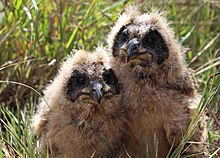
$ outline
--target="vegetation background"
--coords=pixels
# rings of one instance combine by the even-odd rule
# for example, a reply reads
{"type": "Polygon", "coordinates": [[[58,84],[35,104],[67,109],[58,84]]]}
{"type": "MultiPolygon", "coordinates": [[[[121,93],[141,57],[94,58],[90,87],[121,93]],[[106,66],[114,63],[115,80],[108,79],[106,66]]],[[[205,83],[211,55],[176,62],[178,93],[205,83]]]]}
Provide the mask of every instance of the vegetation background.
{"type": "MultiPolygon", "coordinates": [[[[166,16],[175,30],[176,37],[184,46],[190,48],[186,55],[186,61],[189,66],[194,69],[199,83],[199,92],[204,95],[197,113],[205,111],[209,117],[208,124],[210,151],[210,157],[220,158],[220,92],[219,88],[220,82],[220,0],[196,0],[192,1],[188,0],[148,0],[143,1],[125,0],[118,1],[114,0],[105,1],[101,0],[68,0],[64,1],[60,0],[1,0],[0,3],[0,126],[0,157],[26,157],[30,158],[39,157],[39,153],[35,147],[37,146],[36,139],[31,133],[29,122],[30,117],[36,107],[37,100],[42,94],[42,89],[53,77],[56,73],[59,66],[64,57],[73,49],[83,48],[91,51],[100,43],[105,43],[106,36],[110,30],[117,18],[129,4],[139,4],[141,12],[145,12],[153,7],[165,11],[166,16]]],[[[196,126],[195,121],[191,124],[196,126]]]]}

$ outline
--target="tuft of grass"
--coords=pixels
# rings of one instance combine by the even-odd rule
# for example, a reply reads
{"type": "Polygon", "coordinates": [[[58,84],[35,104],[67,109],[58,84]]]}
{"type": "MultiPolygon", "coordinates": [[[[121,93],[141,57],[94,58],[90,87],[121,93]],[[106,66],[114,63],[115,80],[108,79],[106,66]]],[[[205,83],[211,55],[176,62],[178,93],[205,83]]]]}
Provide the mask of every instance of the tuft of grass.
{"type": "Polygon", "coordinates": [[[10,109],[8,107],[4,107],[0,109],[1,114],[1,118],[0,120],[2,127],[0,131],[0,137],[2,141],[1,140],[0,147],[1,147],[0,152],[3,156],[1,157],[39,157],[39,153],[35,145],[34,144],[34,140],[35,140],[32,134],[31,135],[30,125],[30,121],[29,121],[31,113],[33,112],[33,109],[29,109],[34,107],[31,105],[27,108],[22,109],[24,110],[19,110],[16,115],[12,113],[10,109]]]}
{"type": "MultiPolygon", "coordinates": [[[[195,131],[198,127],[201,120],[200,119],[204,113],[205,109],[210,105],[212,104],[214,96],[215,97],[216,97],[219,90],[220,84],[219,82],[208,80],[203,92],[203,95],[201,99],[198,107],[196,112],[193,117],[191,122],[186,133],[182,139],[179,145],[175,150],[170,156],[170,158],[173,158],[180,157],[181,153],[181,152],[186,144],[189,143],[196,143],[194,142],[189,142],[189,140],[192,136],[195,131]],[[210,83],[211,85],[212,86],[209,86],[213,88],[208,88],[210,83]],[[216,87],[212,87],[214,84],[215,86],[216,87]]],[[[215,146],[213,143],[209,142],[210,143],[206,145],[208,146],[215,146]]],[[[217,147],[216,145],[217,149],[214,152],[218,151],[220,147],[217,147]]],[[[194,155],[189,155],[189,157],[193,156],[194,155]]]]}
{"type": "MultiPolygon", "coordinates": [[[[131,4],[139,4],[141,12],[145,12],[153,7],[165,11],[167,17],[173,27],[177,37],[185,47],[189,49],[185,55],[187,64],[195,70],[197,78],[199,82],[199,92],[203,95],[200,104],[186,135],[179,146],[172,155],[166,157],[178,157],[181,153],[182,148],[187,142],[197,126],[198,118],[202,112],[206,112],[209,117],[208,122],[210,153],[210,157],[216,158],[220,156],[220,93],[219,89],[220,79],[220,18],[220,5],[219,1],[207,0],[192,1],[182,0],[170,1],[166,0],[142,1],[127,0],[117,1],[89,0],[88,1],[78,0],[74,1],[70,0],[63,1],[45,0],[12,0],[10,1],[0,1],[0,122],[1,126],[0,131],[0,157],[39,157],[39,152],[35,149],[38,145],[35,137],[31,135],[29,123],[30,116],[34,112],[38,97],[43,88],[54,75],[62,59],[73,49],[82,48],[88,50],[93,50],[99,43],[104,43],[106,36],[116,19],[123,11],[125,7],[131,4]]],[[[155,136],[155,148],[157,142],[155,136]]],[[[155,157],[160,156],[155,153],[155,157]]]]}

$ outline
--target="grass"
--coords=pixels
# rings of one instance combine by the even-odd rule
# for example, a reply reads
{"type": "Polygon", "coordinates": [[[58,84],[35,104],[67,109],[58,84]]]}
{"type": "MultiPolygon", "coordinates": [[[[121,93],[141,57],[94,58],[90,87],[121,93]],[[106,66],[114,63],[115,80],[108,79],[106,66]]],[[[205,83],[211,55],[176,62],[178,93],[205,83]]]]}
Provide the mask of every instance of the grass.
{"type": "MultiPolygon", "coordinates": [[[[199,82],[199,91],[203,96],[198,111],[198,115],[204,110],[209,117],[208,124],[210,151],[210,157],[216,158],[220,157],[220,92],[218,88],[220,84],[220,26],[220,1],[204,0],[194,1],[180,0],[162,1],[158,0],[150,1],[131,1],[127,0],[117,1],[112,1],[90,0],[86,1],[78,0],[74,1],[70,0],[65,1],[51,0],[29,0],[25,1],[21,0],[12,0],[10,1],[0,1],[0,122],[1,126],[0,131],[0,157],[39,157],[39,153],[36,149],[36,138],[31,135],[31,131],[29,125],[29,119],[35,108],[37,101],[41,94],[43,88],[55,74],[60,63],[65,56],[73,49],[83,48],[87,50],[93,50],[95,46],[105,41],[106,36],[114,22],[123,11],[126,6],[130,4],[140,3],[140,10],[144,12],[152,6],[165,11],[167,18],[171,21],[177,37],[185,47],[190,48],[186,55],[186,61],[189,66],[195,70],[197,78],[199,82]]],[[[177,157],[183,145],[188,141],[186,137],[182,142],[177,150],[169,157],[177,157]]],[[[191,123],[189,134],[196,126],[196,115],[195,121],[191,123]]]]}

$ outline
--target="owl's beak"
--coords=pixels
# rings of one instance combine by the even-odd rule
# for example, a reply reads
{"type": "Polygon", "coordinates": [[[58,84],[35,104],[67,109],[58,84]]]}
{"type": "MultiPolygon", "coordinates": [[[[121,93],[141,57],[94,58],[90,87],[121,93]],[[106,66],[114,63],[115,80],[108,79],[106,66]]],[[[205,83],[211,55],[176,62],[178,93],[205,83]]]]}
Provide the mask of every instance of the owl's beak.
{"type": "Polygon", "coordinates": [[[94,81],[91,86],[90,94],[94,100],[95,100],[99,103],[100,103],[103,95],[102,88],[103,90],[102,85],[99,81],[94,81]]]}
{"type": "Polygon", "coordinates": [[[138,40],[138,38],[133,38],[130,42],[129,40],[127,52],[129,58],[132,58],[136,56],[138,52],[138,50],[140,43],[138,40]]]}

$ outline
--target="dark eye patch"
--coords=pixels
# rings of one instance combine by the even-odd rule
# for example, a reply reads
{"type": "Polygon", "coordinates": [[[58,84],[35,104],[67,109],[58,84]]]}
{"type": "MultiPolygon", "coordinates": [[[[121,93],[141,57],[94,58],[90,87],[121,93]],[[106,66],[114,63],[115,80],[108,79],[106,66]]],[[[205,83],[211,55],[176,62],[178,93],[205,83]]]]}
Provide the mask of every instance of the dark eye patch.
{"type": "Polygon", "coordinates": [[[66,93],[68,97],[71,101],[75,101],[77,97],[77,92],[84,88],[85,88],[86,84],[87,86],[89,82],[89,79],[87,75],[76,70],[74,70],[66,86],[66,93]]]}
{"type": "Polygon", "coordinates": [[[108,84],[115,84],[113,83],[117,82],[116,76],[114,74],[112,69],[106,69],[103,74],[103,78],[107,85],[108,84]]]}
{"type": "Polygon", "coordinates": [[[85,86],[85,84],[87,81],[87,79],[85,75],[83,75],[85,74],[81,75],[75,77],[75,82],[77,86],[82,87],[84,84],[85,86]]]}
{"type": "Polygon", "coordinates": [[[118,93],[119,91],[119,86],[117,78],[112,69],[111,68],[109,69],[104,69],[103,75],[102,75],[104,82],[108,85],[113,89],[114,93],[118,93]]]}
{"type": "Polygon", "coordinates": [[[150,32],[147,33],[144,37],[142,41],[142,46],[151,52],[154,56],[157,63],[158,64],[160,65],[161,64],[166,60],[164,59],[167,59],[169,54],[168,53],[169,50],[168,49],[165,42],[164,41],[162,37],[158,31],[151,29],[150,32]]]}
{"type": "Polygon", "coordinates": [[[147,48],[158,49],[162,46],[160,45],[163,44],[163,40],[161,35],[155,30],[152,30],[144,36],[142,43],[144,48],[147,48]]]}
{"type": "Polygon", "coordinates": [[[118,56],[119,54],[120,49],[125,43],[129,41],[129,31],[128,26],[129,28],[130,24],[123,26],[119,31],[115,39],[114,38],[113,50],[113,54],[114,56],[118,56]]]}
{"type": "Polygon", "coordinates": [[[126,42],[129,40],[129,31],[127,27],[126,29],[122,31],[122,33],[119,38],[120,41],[125,43],[126,42]]]}

